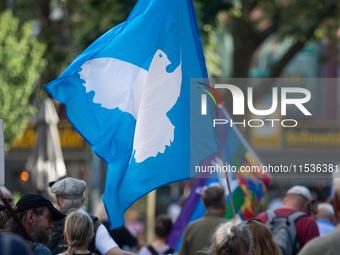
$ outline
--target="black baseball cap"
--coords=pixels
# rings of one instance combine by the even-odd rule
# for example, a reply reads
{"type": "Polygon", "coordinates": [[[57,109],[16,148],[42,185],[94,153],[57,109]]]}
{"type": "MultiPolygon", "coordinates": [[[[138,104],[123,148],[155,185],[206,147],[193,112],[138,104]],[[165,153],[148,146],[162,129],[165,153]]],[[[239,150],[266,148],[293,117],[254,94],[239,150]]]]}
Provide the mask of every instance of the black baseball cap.
{"type": "Polygon", "coordinates": [[[35,194],[29,194],[24,196],[18,201],[16,205],[17,209],[15,211],[16,213],[29,209],[37,208],[38,207],[45,206],[49,209],[50,209],[52,216],[52,220],[57,221],[61,220],[67,216],[55,208],[51,202],[47,199],[39,195],[35,194]]]}

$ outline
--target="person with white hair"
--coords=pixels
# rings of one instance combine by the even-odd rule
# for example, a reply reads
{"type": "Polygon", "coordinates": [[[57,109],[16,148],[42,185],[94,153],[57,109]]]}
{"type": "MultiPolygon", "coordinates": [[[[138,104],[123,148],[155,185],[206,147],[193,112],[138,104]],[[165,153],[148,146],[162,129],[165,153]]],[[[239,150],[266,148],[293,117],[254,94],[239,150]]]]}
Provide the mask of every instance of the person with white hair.
{"type": "MultiPolygon", "coordinates": [[[[304,248],[300,251],[299,255],[318,255],[323,254],[332,255],[339,254],[340,248],[340,225],[338,225],[335,230],[331,233],[314,239],[304,246],[304,248]]],[[[334,194],[333,203],[334,212],[339,219],[340,215],[340,179],[333,179],[334,194]]]]}
{"type": "MultiPolygon", "coordinates": [[[[87,186],[85,181],[70,177],[66,177],[54,183],[51,188],[51,192],[56,195],[56,200],[59,210],[67,214],[71,210],[80,210],[86,212],[82,209],[85,198],[85,190],[87,186]]],[[[119,248],[115,241],[114,241],[105,227],[96,217],[89,215],[93,221],[94,231],[95,235],[89,243],[89,251],[99,254],[106,255],[119,255],[132,254],[134,253],[126,252],[119,248]]],[[[56,222],[51,235],[51,241],[48,246],[54,255],[62,252],[67,249],[69,245],[64,239],[63,233],[65,220],[56,222]]]]}
{"type": "Polygon", "coordinates": [[[252,250],[252,236],[250,231],[245,224],[236,224],[231,221],[229,222],[223,223],[219,225],[212,238],[211,251],[211,255],[250,255],[252,250]]]}
{"type": "Polygon", "coordinates": [[[335,230],[335,226],[333,223],[335,216],[334,210],[332,205],[328,203],[319,203],[317,209],[317,218],[316,222],[318,226],[320,235],[321,236],[328,234],[334,231],[335,230]]]}
{"type": "MultiPolygon", "coordinates": [[[[11,206],[12,207],[14,207],[15,204],[13,199],[12,194],[5,186],[0,186],[0,189],[1,191],[4,195],[7,200],[11,206]]],[[[0,201],[0,205],[4,205],[3,201],[1,199],[0,201]]]]}

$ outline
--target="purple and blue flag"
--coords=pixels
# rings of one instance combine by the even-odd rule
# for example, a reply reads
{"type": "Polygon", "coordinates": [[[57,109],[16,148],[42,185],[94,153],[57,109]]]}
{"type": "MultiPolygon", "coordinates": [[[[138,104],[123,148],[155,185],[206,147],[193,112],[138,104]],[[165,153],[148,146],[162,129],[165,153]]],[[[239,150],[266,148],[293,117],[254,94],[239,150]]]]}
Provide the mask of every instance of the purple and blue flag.
{"type": "MultiPolygon", "coordinates": [[[[218,125],[222,143],[225,159],[227,165],[235,167],[236,173],[229,173],[231,190],[235,208],[236,214],[240,215],[242,219],[246,220],[254,217],[256,212],[256,208],[261,198],[266,192],[271,178],[268,174],[260,172],[252,172],[240,171],[241,167],[260,166],[261,162],[256,155],[248,143],[237,128],[226,125],[218,125]]],[[[224,174],[220,175],[215,172],[211,175],[207,173],[204,177],[210,176],[210,178],[199,178],[200,176],[196,179],[189,196],[183,207],[181,212],[175,223],[171,232],[168,238],[167,243],[177,251],[179,250],[185,228],[189,223],[202,217],[206,211],[200,198],[206,188],[213,185],[222,185],[226,191],[227,213],[225,217],[229,219],[233,218],[231,204],[226,181],[224,174]]],[[[216,165],[223,166],[220,151],[205,160],[202,164],[203,168],[216,165]]],[[[218,105],[218,119],[227,119],[229,124],[231,119],[226,109],[223,106],[218,105]]]]}

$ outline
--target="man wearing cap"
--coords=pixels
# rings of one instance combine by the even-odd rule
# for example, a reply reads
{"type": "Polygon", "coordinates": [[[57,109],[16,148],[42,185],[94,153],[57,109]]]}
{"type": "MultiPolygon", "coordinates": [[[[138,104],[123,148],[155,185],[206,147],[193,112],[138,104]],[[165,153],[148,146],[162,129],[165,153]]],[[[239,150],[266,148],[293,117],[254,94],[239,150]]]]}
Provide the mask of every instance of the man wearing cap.
{"type": "MultiPolygon", "coordinates": [[[[72,209],[82,209],[85,198],[85,194],[86,182],[71,177],[67,177],[57,181],[52,185],[51,190],[56,196],[56,201],[59,208],[63,213],[67,214],[68,211],[72,209]]],[[[121,250],[112,238],[107,230],[104,225],[100,223],[96,217],[90,215],[93,221],[95,235],[89,245],[89,249],[91,252],[104,254],[109,255],[132,254],[121,250]]],[[[55,223],[56,227],[52,230],[51,241],[49,245],[50,250],[55,254],[57,254],[64,251],[68,248],[68,244],[65,242],[63,234],[64,226],[64,221],[59,221],[61,222],[55,223]]]]}
{"type": "MultiPolygon", "coordinates": [[[[17,203],[14,209],[16,214],[21,222],[25,228],[30,237],[34,241],[28,240],[31,248],[35,255],[52,255],[52,253],[46,246],[50,241],[51,231],[54,226],[53,221],[59,221],[64,219],[65,215],[59,211],[54,207],[50,201],[43,197],[35,194],[29,194],[22,197],[17,203]]],[[[5,232],[12,232],[19,235],[23,237],[27,240],[18,225],[12,217],[5,227],[5,232]]]]}
{"type": "MultiPolygon", "coordinates": [[[[301,217],[295,221],[296,233],[296,237],[299,244],[300,249],[309,241],[315,237],[319,236],[319,232],[318,227],[314,219],[307,215],[310,211],[311,193],[306,187],[297,185],[289,189],[284,200],[284,207],[274,210],[276,216],[282,216],[287,217],[294,213],[298,211],[306,213],[306,215],[301,217]]],[[[266,212],[262,212],[256,217],[265,223],[269,220],[266,212]]]]}

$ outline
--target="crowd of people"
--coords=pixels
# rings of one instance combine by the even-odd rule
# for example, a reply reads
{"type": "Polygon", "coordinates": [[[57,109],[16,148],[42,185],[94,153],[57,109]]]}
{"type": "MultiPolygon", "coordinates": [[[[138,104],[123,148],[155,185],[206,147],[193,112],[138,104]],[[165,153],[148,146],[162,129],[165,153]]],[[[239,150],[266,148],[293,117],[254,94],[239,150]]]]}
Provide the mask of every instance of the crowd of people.
{"type": "Polygon", "coordinates": [[[309,190],[303,186],[295,186],[288,190],[283,200],[283,207],[276,209],[269,209],[261,213],[254,218],[244,221],[239,217],[231,221],[225,220],[226,210],[226,199],[225,190],[220,186],[207,187],[202,195],[202,199],[206,212],[203,217],[189,224],[184,231],[178,253],[165,242],[173,226],[172,218],[167,215],[160,215],[156,218],[155,227],[155,240],[149,244],[144,246],[124,227],[110,232],[104,217],[103,223],[97,217],[89,214],[84,206],[86,182],[66,176],[51,184],[51,191],[55,194],[56,202],[56,207],[47,199],[39,195],[29,194],[21,197],[15,205],[10,191],[4,187],[0,188],[2,192],[14,210],[17,221],[11,214],[6,206],[0,204],[0,254],[7,255],[15,254],[32,255],[77,255],[82,254],[91,255],[108,254],[106,255],[127,254],[153,255],[162,254],[193,255],[198,254],[229,255],[287,255],[337,254],[340,249],[340,244],[337,240],[340,236],[339,230],[334,223],[340,215],[340,179],[334,179],[334,188],[333,206],[328,203],[319,203],[315,215],[311,215],[312,209],[312,196],[309,190]],[[130,251],[123,248],[128,246],[130,251]]]}
{"type": "MultiPolygon", "coordinates": [[[[84,181],[69,177],[65,177],[51,184],[51,190],[55,195],[58,209],[47,199],[39,195],[33,194],[29,194],[20,198],[13,208],[19,220],[19,224],[5,209],[5,214],[0,214],[0,217],[7,217],[4,219],[0,219],[4,224],[1,229],[1,236],[9,237],[8,233],[14,234],[20,239],[24,239],[27,247],[28,247],[27,254],[42,255],[69,254],[100,254],[111,255],[134,254],[130,252],[122,250],[112,238],[106,227],[96,217],[89,214],[84,206],[86,184],[84,181]]],[[[0,254],[26,254],[15,251],[9,252],[11,249],[7,247],[6,253],[3,251],[4,247],[0,245],[0,254]]],[[[8,190],[8,199],[11,195],[8,190]]]]}

